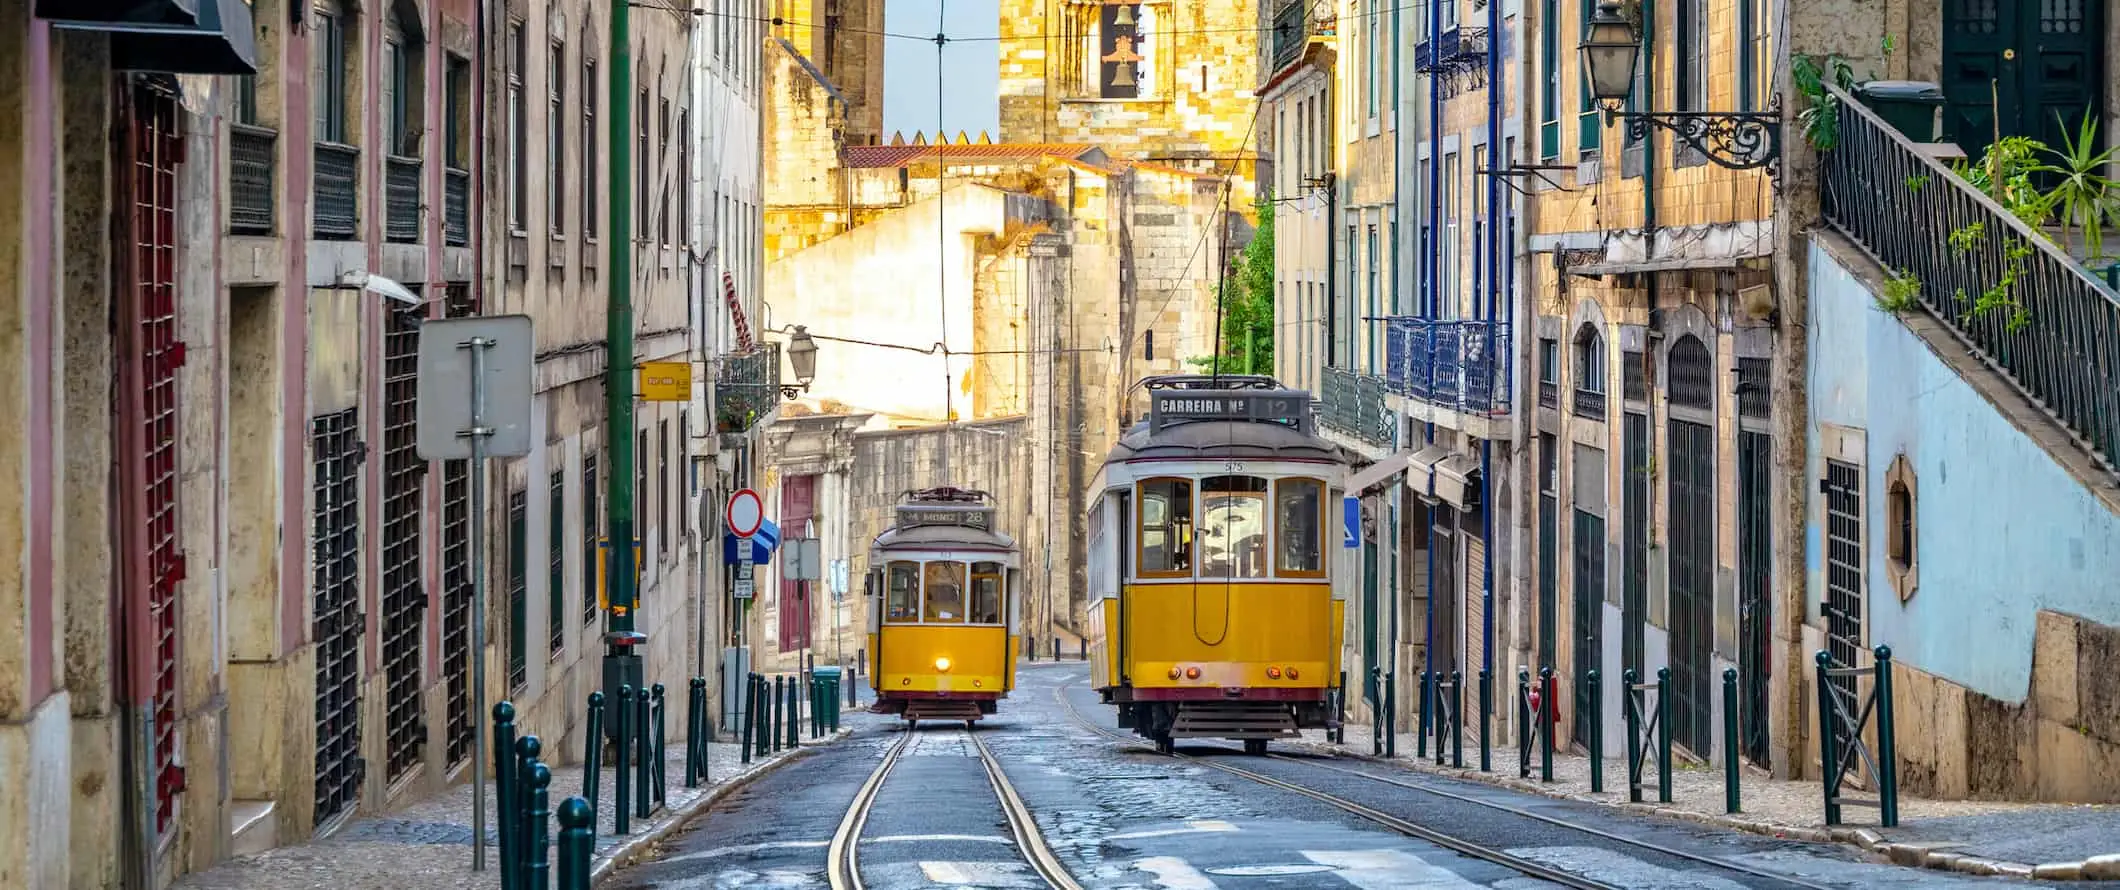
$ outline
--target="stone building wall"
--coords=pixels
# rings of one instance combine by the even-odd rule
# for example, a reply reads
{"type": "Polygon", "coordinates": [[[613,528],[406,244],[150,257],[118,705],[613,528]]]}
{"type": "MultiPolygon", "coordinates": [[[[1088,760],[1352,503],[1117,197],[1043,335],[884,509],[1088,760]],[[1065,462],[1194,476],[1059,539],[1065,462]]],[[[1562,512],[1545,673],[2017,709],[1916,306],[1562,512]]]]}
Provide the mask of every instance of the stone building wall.
{"type": "Polygon", "coordinates": [[[849,228],[840,149],[846,144],[847,98],[787,39],[767,40],[763,134],[765,201],[763,243],[766,264],[829,238],[849,228]]]}

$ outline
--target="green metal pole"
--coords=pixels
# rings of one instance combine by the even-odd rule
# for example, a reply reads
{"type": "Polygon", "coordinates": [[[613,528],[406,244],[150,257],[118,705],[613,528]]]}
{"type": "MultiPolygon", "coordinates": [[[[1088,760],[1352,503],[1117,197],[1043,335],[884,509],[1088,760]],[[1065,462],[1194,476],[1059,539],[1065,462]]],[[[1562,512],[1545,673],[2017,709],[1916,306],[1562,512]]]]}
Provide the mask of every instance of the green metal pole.
{"type": "MultiPolygon", "coordinates": [[[[612,685],[610,660],[641,652],[635,621],[638,595],[635,552],[634,433],[632,270],[632,126],[633,93],[629,3],[611,3],[608,120],[609,134],[607,193],[609,198],[607,288],[606,368],[605,373],[606,423],[604,442],[608,542],[606,686],[612,685]]],[[[639,674],[623,678],[626,685],[640,685],[639,674]]]]}
{"type": "Polygon", "coordinates": [[[1889,829],[1899,825],[1896,743],[1892,681],[1893,656],[1888,646],[1880,645],[1875,648],[1875,694],[1877,702],[1879,748],[1878,753],[1881,825],[1889,829]]]}
{"type": "Polygon", "coordinates": [[[1740,793],[1739,780],[1737,671],[1733,668],[1726,668],[1722,677],[1722,695],[1724,708],[1723,731],[1724,759],[1726,787],[1726,813],[1740,813],[1740,793]]]}
{"type": "MultiPolygon", "coordinates": [[[[1601,677],[1597,668],[1587,671],[1585,680],[1588,690],[1588,699],[1592,704],[1592,712],[1588,717],[1588,730],[1591,792],[1603,793],[1601,677]]],[[[1579,712],[1576,719],[1586,719],[1579,712]]]]}
{"type": "Polygon", "coordinates": [[[1658,713],[1656,717],[1658,750],[1658,802],[1669,804],[1672,800],[1671,777],[1672,749],[1669,693],[1671,689],[1670,669],[1666,667],[1658,669],[1657,692],[1657,703],[1658,713]]]}

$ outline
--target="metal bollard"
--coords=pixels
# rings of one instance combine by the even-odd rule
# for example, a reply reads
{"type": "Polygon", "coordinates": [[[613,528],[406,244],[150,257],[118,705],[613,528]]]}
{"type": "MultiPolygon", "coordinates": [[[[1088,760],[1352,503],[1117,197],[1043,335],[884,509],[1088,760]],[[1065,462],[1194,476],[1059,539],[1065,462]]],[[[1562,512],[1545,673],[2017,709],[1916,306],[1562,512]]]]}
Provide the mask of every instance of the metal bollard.
{"type": "Polygon", "coordinates": [[[771,718],[768,724],[768,734],[770,738],[770,751],[776,753],[781,750],[783,741],[782,728],[784,717],[783,712],[785,705],[785,676],[775,675],[772,683],[771,718]]]}
{"type": "Polygon", "coordinates": [[[654,752],[653,745],[652,704],[649,690],[643,688],[635,699],[635,719],[636,773],[633,799],[636,816],[646,820],[653,810],[653,789],[651,771],[654,752]]]}
{"type": "Polygon", "coordinates": [[[1479,673],[1480,725],[1479,729],[1480,749],[1480,771],[1485,772],[1492,772],[1490,729],[1492,722],[1492,677],[1489,669],[1483,667],[1479,673]]]}
{"type": "Polygon", "coordinates": [[[1722,693],[1724,713],[1723,725],[1726,784],[1725,795],[1726,813],[1740,813],[1737,695],[1737,671],[1733,668],[1725,668],[1722,679],[1722,693]]]}
{"type": "Polygon", "coordinates": [[[542,743],[535,734],[518,737],[515,744],[514,784],[515,790],[513,795],[516,809],[511,839],[518,859],[516,888],[533,888],[530,863],[536,858],[542,858],[543,850],[531,842],[543,830],[544,804],[533,800],[530,780],[536,768],[541,766],[542,743]],[[534,819],[531,814],[534,807],[539,813],[534,819]]]}
{"type": "Polygon", "coordinates": [[[1551,783],[1554,751],[1553,733],[1556,727],[1557,685],[1553,669],[1549,666],[1541,669],[1542,698],[1540,719],[1541,765],[1541,782],[1551,783]]]}
{"type": "Polygon", "coordinates": [[[704,754],[707,744],[703,724],[705,679],[696,676],[688,683],[687,720],[686,728],[687,738],[687,749],[685,787],[696,788],[704,777],[704,754]]]}
{"type": "Polygon", "coordinates": [[[1530,771],[1529,765],[1534,731],[1536,724],[1530,701],[1530,676],[1528,668],[1520,667],[1518,675],[1517,696],[1518,705],[1516,709],[1518,720],[1519,778],[1528,778],[1530,771]]]}
{"type": "Polygon", "coordinates": [[[1021,642],[1028,661],[1035,663],[1037,661],[1038,649],[1035,638],[1027,636],[1022,638],[1021,642]]]}
{"type": "MultiPolygon", "coordinates": [[[[583,763],[583,797],[592,816],[596,809],[599,791],[603,744],[602,723],[605,698],[601,691],[590,693],[587,701],[585,749],[583,763]]],[[[592,838],[596,827],[593,818],[589,826],[592,838]]]]}
{"type": "Polygon", "coordinates": [[[1417,723],[1418,728],[1417,739],[1417,758],[1426,759],[1428,735],[1431,730],[1431,697],[1433,690],[1433,672],[1423,671],[1420,676],[1420,684],[1417,723]]]}
{"type": "Polygon", "coordinates": [[[1079,660],[1087,662],[1087,644],[1086,637],[1078,638],[1078,654],[1079,660]]]}
{"type": "Polygon", "coordinates": [[[769,699],[769,683],[764,675],[754,675],[755,687],[756,709],[751,713],[754,724],[753,735],[756,747],[755,755],[762,758],[768,754],[771,745],[770,728],[772,705],[769,699]]]}
{"type": "Polygon", "coordinates": [[[812,739],[822,738],[824,731],[824,709],[820,700],[820,693],[824,688],[825,683],[813,674],[809,679],[806,698],[810,713],[809,725],[812,739]]]}
{"type": "Polygon", "coordinates": [[[595,842],[595,820],[593,804],[581,797],[566,799],[557,810],[557,820],[560,826],[557,856],[558,861],[557,890],[589,890],[595,842]]]}
{"type": "Polygon", "coordinates": [[[1623,686],[1624,716],[1627,733],[1627,750],[1626,759],[1630,802],[1641,803],[1640,762],[1640,710],[1636,698],[1639,676],[1634,669],[1629,668],[1623,671],[1623,686]]]}
{"type": "MultiPolygon", "coordinates": [[[[549,768],[541,762],[530,760],[526,766],[524,780],[527,793],[527,803],[523,815],[524,837],[523,890],[550,890],[550,851],[548,797],[551,775],[549,768]]],[[[526,742],[533,741],[532,737],[522,740],[526,742]]]]}
{"type": "Polygon", "coordinates": [[[1454,768],[1463,768],[1464,764],[1463,752],[1462,711],[1463,702],[1462,671],[1452,671],[1452,693],[1454,697],[1452,708],[1452,764],[1454,768]]]}
{"type": "Polygon", "coordinates": [[[1389,729],[1385,735],[1385,757],[1396,757],[1396,692],[1395,671],[1390,671],[1385,674],[1385,712],[1389,729]]]}
{"type": "Polygon", "coordinates": [[[634,694],[631,685],[621,685],[618,694],[613,740],[615,805],[614,812],[614,834],[622,836],[629,833],[630,805],[630,776],[628,768],[631,751],[631,738],[634,694]]]}
{"type": "Polygon", "coordinates": [[[1386,729],[1382,707],[1382,668],[1372,666],[1369,672],[1367,691],[1372,705],[1371,725],[1372,735],[1372,756],[1381,756],[1383,749],[1383,740],[1386,729]]]}
{"type": "Polygon", "coordinates": [[[790,750],[800,747],[800,728],[802,723],[800,684],[799,678],[790,677],[786,692],[787,702],[787,720],[785,728],[787,746],[790,750]]]}
{"type": "Polygon", "coordinates": [[[652,686],[652,707],[654,734],[654,755],[653,784],[655,800],[658,805],[667,804],[667,710],[666,691],[663,684],[657,683],[652,686]]]}
{"type": "Polygon", "coordinates": [[[1888,645],[1880,645],[1874,648],[1875,691],[1878,720],[1878,746],[1880,824],[1884,827],[1897,827],[1899,823],[1895,720],[1894,715],[1892,676],[1893,655],[1888,645]]]}
{"type": "Polygon", "coordinates": [[[753,730],[755,726],[756,690],[755,675],[747,675],[745,679],[739,723],[740,727],[740,763],[749,764],[753,756],[753,730]]]}
{"type": "Polygon", "coordinates": [[[494,770],[496,826],[503,890],[514,890],[519,886],[516,875],[519,864],[516,860],[513,828],[517,812],[513,796],[514,786],[515,743],[514,708],[510,702],[504,701],[493,706],[494,730],[493,766],[494,770]]]}
{"type": "Polygon", "coordinates": [[[1061,660],[1061,638],[1056,634],[1052,639],[1052,659],[1055,663],[1061,660]]]}
{"type": "Polygon", "coordinates": [[[1672,761],[1671,720],[1669,699],[1670,683],[1670,669],[1666,667],[1658,669],[1658,716],[1657,720],[1659,747],[1659,803],[1671,803],[1672,761]]]}
{"type": "MultiPolygon", "coordinates": [[[[1587,696],[1592,706],[1588,727],[1591,792],[1603,793],[1601,677],[1597,668],[1586,672],[1587,696]]],[[[1587,719],[1580,711],[1576,716],[1577,720],[1587,719]]]]}

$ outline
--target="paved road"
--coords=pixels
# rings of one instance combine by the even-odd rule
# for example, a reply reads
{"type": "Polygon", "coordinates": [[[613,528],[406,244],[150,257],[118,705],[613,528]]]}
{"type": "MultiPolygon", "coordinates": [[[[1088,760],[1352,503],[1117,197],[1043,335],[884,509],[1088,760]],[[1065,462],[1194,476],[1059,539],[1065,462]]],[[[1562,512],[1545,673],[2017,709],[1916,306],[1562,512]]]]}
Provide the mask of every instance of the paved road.
{"type": "MultiPolygon", "coordinates": [[[[1155,756],[1144,742],[1113,739],[1074,722],[1074,713],[1109,728],[1114,715],[1080,684],[1086,673],[1079,664],[1026,666],[1021,687],[979,731],[1060,861],[1087,890],[1258,888],[1389,888],[1526,890],[1557,885],[1399,833],[1320,801],[1213,769],[1217,761],[1336,795],[1366,807],[1574,875],[1638,890],[1723,890],[1801,887],[1969,887],[2000,882],[1865,862],[1845,848],[1802,844],[1617,814],[1609,810],[1343,760],[1246,758],[1228,743],[1181,744],[1182,760],[1155,756]],[[1324,769],[1320,764],[1350,768],[1652,842],[1671,852],[1661,852],[1529,818],[1324,769]],[[1722,869],[1672,852],[1737,864],[1795,881],[1722,869]]],[[[662,859],[619,873],[608,886],[624,890],[827,886],[827,849],[852,799],[903,734],[897,723],[869,715],[851,715],[856,731],[848,741],[822,749],[743,788],[664,845],[662,859]]],[[[869,888],[1046,886],[1023,860],[968,734],[960,727],[936,725],[919,729],[881,785],[858,846],[861,874],[869,888]]]]}

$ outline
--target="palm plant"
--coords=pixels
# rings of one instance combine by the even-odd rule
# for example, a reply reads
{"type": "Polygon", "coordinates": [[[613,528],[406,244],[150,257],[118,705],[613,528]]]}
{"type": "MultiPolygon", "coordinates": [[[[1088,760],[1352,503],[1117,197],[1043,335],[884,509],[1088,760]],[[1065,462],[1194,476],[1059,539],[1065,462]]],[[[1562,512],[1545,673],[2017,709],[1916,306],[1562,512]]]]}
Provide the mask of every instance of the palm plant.
{"type": "Polygon", "coordinates": [[[2098,151],[2097,120],[2086,112],[2074,137],[2063,131],[2063,149],[2041,148],[2055,162],[2037,164],[2032,170],[2053,177],[2053,186],[2045,192],[2049,207],[2059,210],[2059,222],[2065,238],[2076,224],[2081,226],[2093,260],[2103,257],[2103,229],[2108,216],[2120,223],[2120,190],[2106,174],[2120,146],[2098,151]]]}

